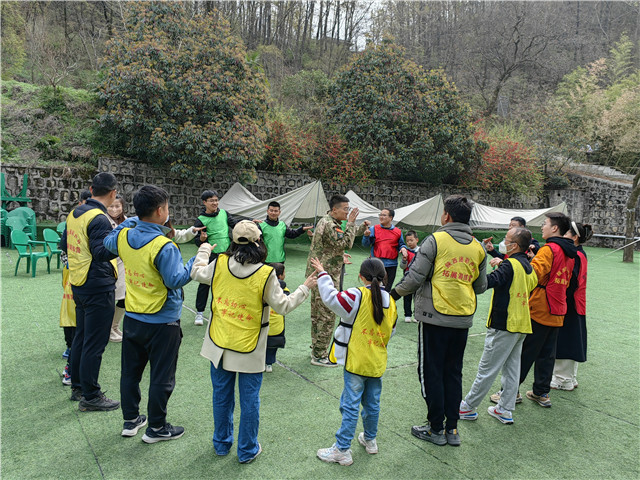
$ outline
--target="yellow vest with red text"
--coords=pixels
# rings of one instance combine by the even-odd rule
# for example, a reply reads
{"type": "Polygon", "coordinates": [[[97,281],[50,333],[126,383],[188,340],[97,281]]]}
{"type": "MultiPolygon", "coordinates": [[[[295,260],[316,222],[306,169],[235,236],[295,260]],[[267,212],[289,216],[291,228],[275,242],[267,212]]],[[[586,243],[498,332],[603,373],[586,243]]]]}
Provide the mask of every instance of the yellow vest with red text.
{"type": "MultiPolygon", "coordinates": [[[[90,249],[87,229],[92,220],[99,215],[106,215],[103,211],[98,208],[94,208],[85,212],[76,219],[73,214],[74,210],[70,213],[67,219],[67,251],[69,262],[69,277],[71,285],[78,286],[82,286],[86,281],[91,263],[93,259],[90,249]]],[[[109,261],[113,265],[115,278],[117,278],[117,266],[116,259],[109,261]]]]}
{"type": "Polygon", "coordinates": [[[126,288],[125,307],[127,312],[143,314],[154,314],[161,310],[167,300],[168,290],[164,284],[163,279],[155,264],[156,257],[165,245],[173,242],[163,235],[159,235],[146,244],[139,248],[133,248],[128,241],[128,234],[131,228],[123,228],[118,235],[117,241],[118,253],[124,264],[126,288]]]}
{"type": "Polygon", "coordinates": [[[397,319],[397,311],[395,301],[391,297],[389,307],[384,309],[384,318],[379,326],[374,319],[370,288],[360,287],[361,295],[361,301],[353,325],[340,324],[345,328],[352,328],[347,345],[342,344],[334,339],[330,352],[329,358],[332,362],[336,362],[335,351],[335,344],[346,347],[345,369],[349,372],[358,375],[377,378],[382,376],[387,367],[387,345],[397,319]]]}
{"type": "MultiPolygon", "coordinates": [[[[274,336],[279,335],[283,332],[285,327],[284,316],[275,312],[273,309],[270,309],[269,323],[269,327],[268,336],[274,336]]],[[[285,292],[290,292],[290,290],[286,287],[282,290],[285,292]]]]}
{"type": "Polygon", "coordinates": [[[431,281],[433,304],[436,311],[442,314],[456,316],[468,316],[474,314],[477,306],[476,297],[472,284],[479,277],[479,266],[486,256],[483,248],[477,241],[473,240],[467,245],[458,242],[449,234],[445,232],[435,232],[433,236],[437,246],[437,252],[433,267],[433,272],[431,281]]]}
{"type": "Polygon", "coordinates": [[[264,304],[263,296],[267,280],[274,268],[267,265],[256,265],[257,269],[248,277],[240,278],[232,274],[229,269],[229,257],[224,254],[220,254],[217,259],[211,285],[212,299],[211,306],[212,316],[209,328],[209,335],[214,344],[218,347],[242,353],[249,353],[256,348],[262,328],[269,327],[269,322],[262,324],[262,316],[264,304]]]}

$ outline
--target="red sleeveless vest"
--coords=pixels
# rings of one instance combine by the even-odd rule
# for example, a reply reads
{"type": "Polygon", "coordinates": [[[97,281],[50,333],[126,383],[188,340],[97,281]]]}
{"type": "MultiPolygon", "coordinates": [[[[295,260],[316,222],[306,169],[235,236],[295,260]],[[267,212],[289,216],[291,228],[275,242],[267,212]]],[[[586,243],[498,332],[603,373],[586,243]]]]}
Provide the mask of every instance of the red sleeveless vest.
{"type": "Polygon", "coordinates": [[[397,259],[398,255],[398,246],[400,237],[402,233],[400,229],[398,228],[389,229],[383,228],[379,225],[375,225],[374,228],[375,241],[373,247],[373,256],[377,258],[393,259],[397,259]]]}
{"type": "Polygon", "coordinates": [[[548,282],[545,287],[547,300],[550,314],[560,316],[565,315],[567,311],[567,307],[566,292],[572,272],[575,261],[565,255],[561,247],[557,243],[548,242],[547,244],[551,249],[553,253],[553,260],[549,277],[548,282]]]}
{"type": "Polygon", "coordinates": [[[578,285],[574,293],[574,297],[576,312],[580,315],[586,315],[586,293],[587,271],[587,259],[585,254],[580,249],[577,253],[580,260],[580,265],[577,282],[578,285]]]}

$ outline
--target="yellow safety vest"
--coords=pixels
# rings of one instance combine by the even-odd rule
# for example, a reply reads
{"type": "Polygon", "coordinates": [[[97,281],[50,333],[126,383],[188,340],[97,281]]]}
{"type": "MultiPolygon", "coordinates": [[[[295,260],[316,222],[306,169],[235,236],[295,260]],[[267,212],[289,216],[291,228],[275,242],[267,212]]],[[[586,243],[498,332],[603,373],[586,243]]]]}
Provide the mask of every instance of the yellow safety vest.
{"type": "Polygon", "coordinates": [[[476,297],[472,284],[479,277],[479,266],[485,257],[485,252],[482,246],[474,240],[465,245],[458,242],[447,232],[435,232],[433,236],[437,246],[437,253],[433,268],[433,273],[431,281],[433,304],[436,311],[444,315],[461,316],[470,316],[476,311],[477,304],[476,297]]]}
{"type": "MultiPolygon", "coordinates": [[[[507,310],[506,328],[508,332],[529,334],[532,333],[530,313],[528,300],[531,292],[536,286],[538,281],[536,272],[533,269],[528,275],[523,266],[517,259],[507,258],[506,260],[511,263],[513,270],[513,277],[509,292],[509,301],[507,310]]],[[[495,288],[492,294],[491,303],[486,326],[491,327],[490,321],[492,317],[493,307],[493,301],[495,293],[495,288]]]]}
{"type": "Polygon", "coordinates": [[[333,362],[337,362],[335,355],[335,344],[346,347],[345,369],[351,373],[363,376],[377,378],[382,376],[386,369],[387,363],[387,345],[397,319],[397,311],[395,301],[391,297],[389,307],[384,309],[384,317],[382,322],[379,326],[374,320],[370,288],[360,287],[361,295],[361,301],[353,325],[340,324],[345,328],[352,328],[347,345],[343,344],[334,339],[328,358],[333,362]]]}
{"type": "Polygon", "coordinates": [[[131,228],[124,228],[119,232],[117,240],[118,253],[124,264],[126,289],[125,306],[127,312],[143,314],[154,314],[161,310],[167,300],[168,290],[164,284],[163,279],[155,264],[155,260],[158,254],[166,245],[173,242],[163,235],[159,235],[146,244],[137,249],[131,246],[128,241],[128,234],[131,228]]]}
{"type": "MultiPolygon", "coordinates": [[[[67,218],[67,251],[69,262],[70,283],[74,286],[82,286],[86,281],[91,263],[93,259],[90,249],[87,229],[92,220],[99,215],[106,215],[100,208],[94,208],[85,212],[76,219],[73,214],[75,208],[67,218]]],[[[116,259],[109,261],[113,265],[115,278],[117,278],[117,266],[116,259]]]]}
{"type": "Polygon", "coordinates": [[[262,315],[264,307],[263,296],[267,280],[274,268],[267,265],[261,265],[249,276],[242,278],[237,277],[229,271],[229,257],[224,254],[220,254],[217,259],[211,286],[212,298],[211,307],[212,315],[209,330],[210,339],[218,347],[242,353],[250,353],[256,348],[262,328],[269,327],[269,322],[262,324],[262,315]]]}
{"type": "MultiPolygon", "coordinates": [[[[285,325],[284,316],[275,312],[272,308],[270,311],[268,336],[275,336],[279,335],[284,331],[285,325]]],[[[283,292],[288,292],[290,291],[286,286],[283,292]]]]}

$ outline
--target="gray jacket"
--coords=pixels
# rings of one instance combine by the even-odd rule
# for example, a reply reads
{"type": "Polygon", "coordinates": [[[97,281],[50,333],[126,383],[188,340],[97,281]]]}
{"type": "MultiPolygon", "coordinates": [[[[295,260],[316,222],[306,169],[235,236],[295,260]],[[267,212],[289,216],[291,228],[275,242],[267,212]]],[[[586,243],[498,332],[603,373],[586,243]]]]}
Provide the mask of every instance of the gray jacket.
{"type": "MultiPolygon", "coordinates": [[[[393,297],[407,295],[415,292],[415,316],[416,320],[435,325],[456,328],[471,328],[474,315],[464,316],[455,316],[438,313],[434,308],[432,295],[431,280],[435,258],[438,250],[434,236],[430,236],[423,241],[409,270],[400,283],[395,287],[391,293],[393,297]]],[[[437,230],[447,232],[459,243],[467,245],[474,241],[471,229],[467,224],[453,222],[445,225],[437,230]]],[[[472,284],[475,294],[481,294],[487,289],[486,256],[479,266],[479,276],[472,284]]]]}

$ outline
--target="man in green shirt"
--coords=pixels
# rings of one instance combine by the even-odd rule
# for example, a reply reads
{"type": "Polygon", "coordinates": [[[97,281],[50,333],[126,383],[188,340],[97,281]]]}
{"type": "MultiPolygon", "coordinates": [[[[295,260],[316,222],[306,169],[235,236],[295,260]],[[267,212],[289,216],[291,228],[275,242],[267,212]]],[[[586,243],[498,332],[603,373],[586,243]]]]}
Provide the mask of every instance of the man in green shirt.
{"type": "Polygon", "coordinates": [[[285,257],[284,244],[285,238],[294,239],[314,227],[312,226],[305,226],[294,229],[288,228],[284,222],[279,220],[281,209],[280,203],[273,201],[268,204],[267,217],[266,221],[257,221],[262,232],[264,241],[267,247],[268,253],[266,263],[285,263],[285,257]]]}
{"type": "MultiPolygon", "coordinates": [[[[211,190],[207,190],[202,193],[201,198],[203,203],[204,209],[195,222],[194,227],[205,227],[195,239],[195,243],[197,247],[207,242],[212,245],[216,245],[211,254],[209,262],[213,261],[219,254],[226,251],[230,245],[229,229],[232,229],[238,221],[224,210],[218,207],[219,199],[217,192],[211,190]]],[[[201,326],[204,322],[204,313],[207,303],[210,286],[205,284],[200,284],[198,287],[196,301],[196,316],[194,324],[201,326]]]]}

